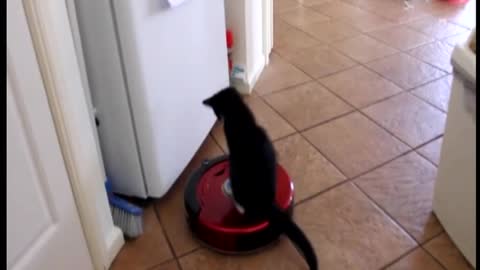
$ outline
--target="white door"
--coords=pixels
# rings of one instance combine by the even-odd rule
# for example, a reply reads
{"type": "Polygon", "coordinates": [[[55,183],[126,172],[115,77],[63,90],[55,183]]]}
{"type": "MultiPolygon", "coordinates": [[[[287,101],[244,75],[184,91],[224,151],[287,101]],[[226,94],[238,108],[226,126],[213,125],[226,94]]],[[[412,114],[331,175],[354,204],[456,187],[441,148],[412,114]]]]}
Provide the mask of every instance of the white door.
{"type": "Polygon", "coordinates": [[[7,0],[7,151],[7,269],[50,269],[54,270],[73,269],[89,270],[93,268],[75,204],[64,162],[56,134],[40,72],[35,56],[22,2],[18,0],[7,0]]]}

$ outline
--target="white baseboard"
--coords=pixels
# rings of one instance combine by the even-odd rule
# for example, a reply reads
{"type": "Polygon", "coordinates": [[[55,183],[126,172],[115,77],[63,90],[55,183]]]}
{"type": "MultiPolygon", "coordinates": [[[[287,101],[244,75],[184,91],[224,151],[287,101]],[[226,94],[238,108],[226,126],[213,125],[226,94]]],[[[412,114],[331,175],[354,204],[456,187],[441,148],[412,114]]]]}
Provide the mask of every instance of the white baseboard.
{"type": "Polygon", "coordinates": [[[118,227],[114,226],[109,234],[106,240],[106,256],[107,254],[106,263],[107,263],[106,268],[109,269],[113,261],[121,249],[124,244],[124,240],[123,233],[118,227]]]}
{"type": "Polygon", "coordinates": [[[267,65],[269,61],[269,57],[267,56],[260,60],[257,65],[252,71],[247,73],[246,78],[247,76],[247,81],[240,81],[236,80],[233,84],[238,90],[241,93],[245,95],[250,95],[252,92],[260,76],[264,69],[267,65]]]}

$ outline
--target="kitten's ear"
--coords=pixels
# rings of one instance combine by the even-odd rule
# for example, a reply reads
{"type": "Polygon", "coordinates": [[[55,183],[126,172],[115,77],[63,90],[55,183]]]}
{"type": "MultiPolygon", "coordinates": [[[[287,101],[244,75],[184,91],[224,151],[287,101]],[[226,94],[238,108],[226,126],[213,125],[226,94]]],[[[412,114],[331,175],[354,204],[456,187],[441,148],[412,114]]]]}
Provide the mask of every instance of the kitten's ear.
{"type": "Polygon", "coordinates": [[[210,98],[206,99],[202,102],[202,103],[207,106],[212,107],[212,99],[210,98]]]}

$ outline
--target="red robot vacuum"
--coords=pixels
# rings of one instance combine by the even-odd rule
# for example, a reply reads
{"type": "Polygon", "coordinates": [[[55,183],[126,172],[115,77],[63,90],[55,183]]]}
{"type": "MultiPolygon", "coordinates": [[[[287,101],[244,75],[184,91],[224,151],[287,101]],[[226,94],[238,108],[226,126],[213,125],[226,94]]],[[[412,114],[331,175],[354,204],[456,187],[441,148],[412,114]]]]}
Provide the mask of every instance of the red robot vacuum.
{"type": "MultiPolygon", "coordinates": [[[[194,172],[190,178],[185,189],[184,198],[188,224],[195,237],[204,245],[219,252],[229,254],[249,253],[258,250],[271,244],[277,240],[281,233],[269,225],[269,220],[259,221],[252,221],[239,212],[233,203],[229,177],[229,163],[228,156],[222,156],[215,159],[204,161],[201,167],[194,172]]],[[[283,167],[277,165],[276,203],[279,208],[291,215],[293,211],[293,196],[294,188],[291,180],[283,167]]]]}

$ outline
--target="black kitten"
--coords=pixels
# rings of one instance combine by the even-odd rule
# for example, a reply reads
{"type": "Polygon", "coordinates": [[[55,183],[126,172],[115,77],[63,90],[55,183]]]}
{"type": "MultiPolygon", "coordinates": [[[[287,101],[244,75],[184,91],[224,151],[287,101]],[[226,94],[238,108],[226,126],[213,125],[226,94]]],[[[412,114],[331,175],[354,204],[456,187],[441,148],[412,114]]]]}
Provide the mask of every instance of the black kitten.
{"type": "Polygon", "coordinates": [[[246,105],[235,88],[229,87],[217,93],[202,103],[212,108],[216,116],[224,122],[224,130],[229,150],[231,189],[239,211],[254,219],[263,219],[268,218],[272,226],[286,234],[302,253],[311,270],[317,270],[317,261],[315,253],[309,241],[300,228],[296,225],[288,214],[283,212],[275,205],[276,177],[276,158],[273,146],[264,129],[258,126],[252,113],[246,105]]]}

